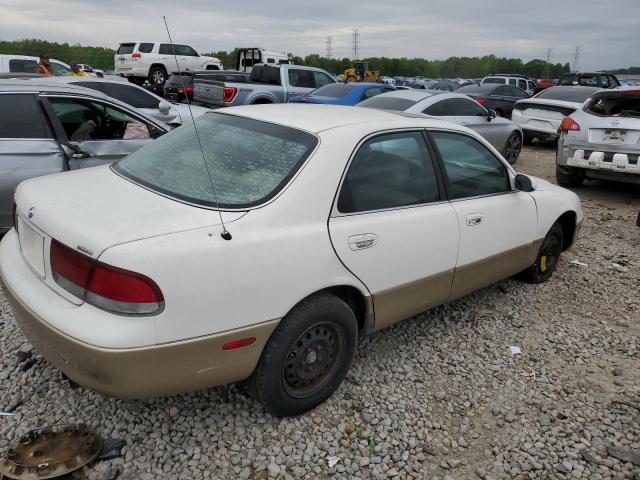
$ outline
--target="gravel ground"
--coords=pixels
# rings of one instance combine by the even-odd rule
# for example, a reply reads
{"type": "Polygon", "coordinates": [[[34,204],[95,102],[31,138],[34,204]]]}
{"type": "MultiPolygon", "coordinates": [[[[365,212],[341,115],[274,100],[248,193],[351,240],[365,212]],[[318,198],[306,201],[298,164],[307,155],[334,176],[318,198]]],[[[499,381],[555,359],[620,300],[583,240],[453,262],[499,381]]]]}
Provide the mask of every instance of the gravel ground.
{"type": "MultiPolygon", "coordinates": [[[[453,479],[476,478],[492,479],[529,478],[640,479],[640,230],[634,223],[640,204],[640,188],[593,182],[579,189],[586,217],[578,244],[563,256],[552,281],[535,287],[510,279],[373,335],[363,341],[350,375],[332,398],[309,414],[287,419],[273,418],[235,385],[169,398],[135,402],[110,399],[71,385],[35,353],[35,365],[20,361],[16,353],[30,348],[14,323],[10,309],[2,296],[0,319],[0,410],[23,400],[14,417],[0,417],[0,450],[15,436],[39,425],[84,422],[94,426],[103,436],[125,439],[124,456],[86,468],[90,478],[101,479],[110,466],[123,466],[122,479],[263,479],[388,478],[453,479]],[[508,347],[519,346],[523,353],[514,357],[508,347]],[[572,265],[574,259],[587,265],[572,265]]],[[[553,146],[526,147],[517,166],[523,172],[553,179],[554,153],[553,146]]]]}

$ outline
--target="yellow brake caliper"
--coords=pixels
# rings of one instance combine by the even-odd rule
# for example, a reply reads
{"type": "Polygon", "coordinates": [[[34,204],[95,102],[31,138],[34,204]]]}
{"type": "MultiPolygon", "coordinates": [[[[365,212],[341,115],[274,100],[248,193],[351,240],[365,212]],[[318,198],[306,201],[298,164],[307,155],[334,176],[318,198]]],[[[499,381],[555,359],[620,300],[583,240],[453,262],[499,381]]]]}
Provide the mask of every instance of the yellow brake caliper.
{"type": "Polygon", "coordinates": [[[544,273],[547,269],[547,257],[546,255],[542,255],[540,259],[540,271],[544,273]]]}

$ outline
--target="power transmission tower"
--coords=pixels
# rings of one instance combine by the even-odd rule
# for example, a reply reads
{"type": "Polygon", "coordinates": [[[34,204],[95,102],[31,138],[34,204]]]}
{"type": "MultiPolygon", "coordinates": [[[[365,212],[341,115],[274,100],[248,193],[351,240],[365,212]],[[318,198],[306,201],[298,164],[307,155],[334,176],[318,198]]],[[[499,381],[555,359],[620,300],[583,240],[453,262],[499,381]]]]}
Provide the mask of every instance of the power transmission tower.
{"type": "Polygon", "coordinates": [[[580,53],[581,45],[576,45],[575,47],[572,65],[571,66],[572,71],[575,72],[579,71],[579,67],[580,53]]]}
{"type": "Polygon", "coordinates": [[[326,58],[331,59],[332,57],[333,37],[331,36],[327,36],[326,39],[326,58]]]}
{"type": "Polygon", "coordinates": [[[551,58],[553,50],[552,48],[547,48],[546,53],[545,65],[544,74],[544,78],[550,78],[550,66],[551,58]]]}
{"type": "Polygon", "coordinates": [[[359,58],[359,54],[360,32],[360,28],[356,26],[353,30],[353,41],[352,39],[353,47],[353,54],[354,60],[358,60],[359,58]]]}

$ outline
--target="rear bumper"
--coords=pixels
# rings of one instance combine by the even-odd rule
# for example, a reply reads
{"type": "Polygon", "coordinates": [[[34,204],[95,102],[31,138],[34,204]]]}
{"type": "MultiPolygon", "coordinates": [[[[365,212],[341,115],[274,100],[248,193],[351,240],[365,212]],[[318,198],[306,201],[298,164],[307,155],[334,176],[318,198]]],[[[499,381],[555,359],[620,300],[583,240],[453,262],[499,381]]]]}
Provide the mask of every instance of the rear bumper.
{"type": "Polygon", "coordinates": [[[539,117],[539,118],[522,114],[519,110],[513,109],[511,120],[521,126],[523,130],[532,132],[541,133],[552,136],[557,136],[561,121],[559,120],[539,117]]]}
{"type": "Polygon", "coordinates": [[[122,75],[127,76],[144,77],[148,77],[148,68],[142,67],[117,66],[116,66],[115,69],[116,73],[122,75]]]}
{"type": "MultiPolygon", "coordinates": [[[[0,266],[0,278],[7,298],[12,308],[16,322],[35,349],[73,381],[99,393],[120,398],[145,398],[168,395],[226,384],[247,378],[255,368],[265,345],[280,320],[275,320],[215,334],[164,344],[125,348],[112,348],[97,346],[74,337],[54,326],[45,317],[60,314],[68,302],[49,290],[40,279],[29,273],[33,278],[26,278],[27,272],[20,272],[10,261],[11,255],[20,255],[15,238],[11,237],[4,240],[0,247],[3,262],[0,266]],[[229,341],[254,336],[257,341],[246,347],[225,351],[222,346],[229,341]],[[31,301],[38,303],[38,308],[34,305],[30,306],[31,301]]],[[[91,329],[89,318],[82,317],[82,307],[68,308],[68,322],[77,326],[80,321],[91,329]]],[[[126,328],[114,328],[116,335],[127,335],[126,328]]],[[[127,318],[128,324],[136,324],[136,319],[127,318]]]]}

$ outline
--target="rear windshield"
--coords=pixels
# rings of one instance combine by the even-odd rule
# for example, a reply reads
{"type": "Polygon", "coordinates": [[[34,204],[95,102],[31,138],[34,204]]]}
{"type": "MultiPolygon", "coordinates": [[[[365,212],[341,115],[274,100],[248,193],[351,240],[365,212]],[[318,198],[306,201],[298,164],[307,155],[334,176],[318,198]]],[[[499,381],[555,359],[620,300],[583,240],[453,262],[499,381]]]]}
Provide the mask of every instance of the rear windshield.
{"type": "Polygon", "coordinates": [[[382,109],[398,111],[404,111],[416,104],[417,101],[404,98],[390,96],[386,96],[383,94],[366,100],[357,104],[358,107],[362,107],[382,109]]]}
{"type": "Polygon", "coordinates": [[[583,87],[553,87],[544,90],[535,97],[536,98],[552,100],[559,100],[580,103],[582,103],[600,89],[595,88],[583,87]]]}
{"type": "Polygon", "coordinates": [[[623,117],[640,117],[640,94],[619,95],[617,94],[614,96],[599,95],[586,105],[585,110],[590,113],[600,116],[623,117]]]}
{"type": "Polygon", "coordinates": [[[187,124],[152,142],[112,166],[119,173],[151,189],[167,195],[193,203],[215,207],[217,203],[222,208],[239,208],[250,207],[264,202],[276,195],[284,186],[314,149],[317,143],[316,137],[300,130],[236,116],[216,113],[209,113],[196,120],[199,135],[206,159],[205,167],[193,125],[187,124]],[[215,189],[215,197],[212,190],[211,182],[215,189]]]}
{"type": "Polygon", "coordinates": [[[506,84],[505,80],[502,78],[492,77],[488,77],[490,78],[485,78],[482,82],[482,84],[487,84],[491,83],[498,84],[506,84]]]}
{"type": "Polygon", "coordinates": [[[329,84],[319,88],[308,94],[311,96],[317,96],[335,98],[341,98],[345,96],[349,92],[351,88],[349,85],[335,83],[329,84]]]}
{"type": "Polygon", "coordinates": [[[497,88],[495,84],[482,84],[480,85],[470,85],[462,87],[456,91],[456,93],[467,94],[489,94],[497,88]]]}
{"type": "Polygon", "coordinates": [[[123,43],[122,45],[121,43],[117,51],[117,54],[132,54],[135,46],[135,43],[123,43]]]}

